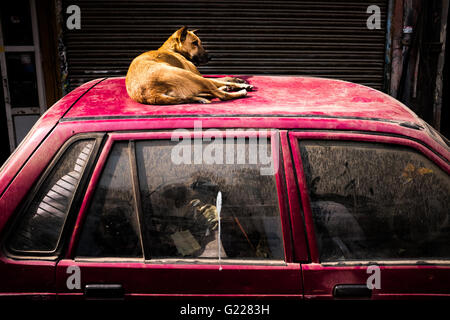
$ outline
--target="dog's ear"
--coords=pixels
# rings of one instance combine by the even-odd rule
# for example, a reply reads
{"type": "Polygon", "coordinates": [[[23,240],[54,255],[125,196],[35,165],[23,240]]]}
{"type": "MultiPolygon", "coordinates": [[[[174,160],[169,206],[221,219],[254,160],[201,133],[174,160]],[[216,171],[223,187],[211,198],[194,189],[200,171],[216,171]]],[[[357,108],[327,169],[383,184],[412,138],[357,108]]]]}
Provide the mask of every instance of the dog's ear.
{"type": "Polygon", "coordinates": [[[177,38],[181,44],[183,42],[187,39],[186,38],[188,32],[188,28],[187,26],[183,26],[183,27],[179,29],[176,33],[177,38]]]}
{"type": "Polygon", "coordinates": [[[196,31],[197,33],[198,29],[193,30],[189,31],[195,34],[196,31]]]}

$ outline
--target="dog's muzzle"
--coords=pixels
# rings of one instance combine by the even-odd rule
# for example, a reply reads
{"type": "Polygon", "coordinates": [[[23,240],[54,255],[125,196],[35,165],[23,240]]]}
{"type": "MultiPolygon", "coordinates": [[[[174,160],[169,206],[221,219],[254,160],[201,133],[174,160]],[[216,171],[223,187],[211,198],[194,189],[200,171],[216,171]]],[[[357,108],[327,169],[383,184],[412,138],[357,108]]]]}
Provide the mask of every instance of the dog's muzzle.
{"type": "Polygon", "coordinates": [[[211,60],[210,56],[207,54],[199,56],[197,56],[193,57],[193,63],[198,66],[199,65],[203,65],[207,63],[211,60]]]}

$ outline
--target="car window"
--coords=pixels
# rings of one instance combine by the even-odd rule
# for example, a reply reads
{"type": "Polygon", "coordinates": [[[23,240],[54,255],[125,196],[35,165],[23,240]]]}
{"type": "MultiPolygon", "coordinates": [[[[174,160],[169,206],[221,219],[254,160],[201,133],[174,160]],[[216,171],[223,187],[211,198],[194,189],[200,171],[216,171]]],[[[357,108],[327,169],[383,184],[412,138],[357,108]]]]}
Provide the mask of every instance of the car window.
{"type": "Polygon", "coordinates": [[[129,150],[127,141],[114,144],[93,196],[81,234],[77,255],[84,257],[143,257],[139,237],[138,223],[134,204],[135,202],[132,183],[131,170],[129,159],[129,150]]]}
{"type": "MultiPolygon", "coordinates": [[[[131,252],[136,255],[140,252],[136,219],[140,217],[145,256],[147,260],[166,258],[245,259],[264,259],[283,260],[284,256],[276,183],[274,174],[263,173],[261,169],[265,164],[252,163],[249,159],[249,139],[235,139],[236,149],[245,152],[245,157],[239,158],[237,150],[233,160],[226,163],[225,155],[213,164],[206,160],[195,163],[193,146],[187,149],[188,156],[193,162],[185,163],[172,158],[178,142],[166,140],[149,140],[133,142],[133,146],[120,142],[115,144],[98,186],[82,232],[78,256],[129,256],[131,252]],[[122,216],[129,222],[118,225],[112,241],[125,242],[127,246],[123,248],[122,244],[113,245],[115,251],[105,249],[98,241],[105,241],[99,230],[101,216],[109,214],[117,205],[121,206],[122,216]],[[137,180],[139,195],[133,195],[133,179],[137,180]],[[217,201],[219,193],[222,200],[219,211],[217,201]],[[132,240],[124,240],[129,233],[134,235],[132,240]],[[140,201],[138,206],[134,205],[137,196],[140,201]],[[130,170],[136,168],[135,177],[130,170]],[[137,250],[130,252],[132,246],[137,250]]],[[[215,147],[221,148],[225,145],[216,142],[215,147]]],[[[270,153],[270,142],[267,147],[270,153]]]]}
{"type": "Polygon", "coordinates": [[[60,159],[44,181],[22,216],[17,228],[12,234],[8,246],[11,251],[24,252],[53,252],[56,248],[70,207],[76,190],[85,169],[94,146],[94,140],[81,140],[72,144],[60,159]]]}
{"type": "Polygon", "coordinates": [[[326,141],[300,141],[300,148],[309,194],[321,261],[406,259],[411,260],[436,259],[450,259],[450,177],[432,162],[420,154],[410,149],[398,146],[368,143],[326,141]]]}
{"type": "MultiPolygon", "coordinates": [[[[283,252],[279,211],[275,178],[274,175],[261,174],[262,163],[249,160],[249,139],[235,139],[232,144],[246,155],[238,161],[238,150],[235,159],[226,165],[225,154],[216,163],[210,163],[205,159],[200,163],[175,163],[171,157],[176,143],[169,141],[153,141],[137,142],[136,148],[144,221],[148,235],[151,258],[172,257],[187,257],[218,258],[220,248],[221,257],[225,259],[283,259],[283,252]],[[220,192],[222,199],[220,218],[220,235],[218,228],[217,196],[220,192]]],[[[223,143],[215,141],[215,146],[219,150],[225,150],[223,143]]],[[[194,161],[194,142],[189,150],[194,161]]],[[[208,148],[208,144],[204,143],[204,150],[208,148]]]]}

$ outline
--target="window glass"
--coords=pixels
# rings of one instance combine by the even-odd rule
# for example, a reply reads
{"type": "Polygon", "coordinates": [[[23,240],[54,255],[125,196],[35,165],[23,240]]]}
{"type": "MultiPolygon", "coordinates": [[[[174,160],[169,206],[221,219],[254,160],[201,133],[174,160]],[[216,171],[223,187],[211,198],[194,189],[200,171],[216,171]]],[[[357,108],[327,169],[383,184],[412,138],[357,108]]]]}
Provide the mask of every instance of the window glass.
{"type": "Polygon", "coordinates": [[[2,1],[0,4],[0,10],[4,45],[8,46],[17,45],[33,45],[32,27],[29,0],[16,0],[14,1],[2,1]]]}
{"type": "Polygon", "coordinates": [[[38,91],[34,53],[32,52],[11,52],[6,53],[6,57],[8,77],[8,82],[10,94],[10,102],[12,108],[21,107],[39,107],[38,91]]]}
{"type": "Polygon", "coordinates": [[[40,115],[14,115],[13,118],[16,140],[16,145],[19,145],[22,140],[23,140],[34,125],[39,119],[40,115]]]}
{"type": "Polygon", "coordinates": [[[77,250],[77,255],[84,257],[142,257],[142,251],[139,238],[139,230],[134,202],[134,197],[130,163],[129,151],[127,142],[120,142],[114,144],[93,196],[81,234],[79,246],[77,250]]]}
{"type": "Polygon", "coordinates": [[[56,249],[66,217],[76,190],[93,148],[94,144],[94,140],[82,140],[72,144],[58,162],[53,170],[45,180],[34,198],[28,207],[17,228],[10,239],[9,248],[14,251],[31,251],[52,252],[56,249]]]}
{"type": "Polygon", "coordinates": [[[163,140],[136,142],[136,155],[141,195],[143,216],[146,233],[144,239],[149,247],[149,255],[152,259],[157,258],[183,257],[188,258],[212,258],[233,259],[284,259],[276,184],[273,173],[267,174],[262,168],[268,165],[261,159],[268,158],[271,162],[270,149],[270,140],[263,149],[261,141],[245,139],[230,139],[226,145],[219,139],[208,142],[187,139],[183,143],[163,140]],[[219,191],[222,199],[220,219],[216,204],[219,191]],[[196,143],[202,146],[200,153],[193,148],[196,143]],[[260,157],[255,159],[256,151],[260,157]]]}
{"type": "Polygon", "coordinates": [[[419,260],[426,259],[450,259],[450,177],[432,162],[411,149],[395,146],[367,143],[324,141],[300,141],[302,158],[311,204],[321,261],[358,260],[376,259],[380,260],[399,259],[419,260]]]}

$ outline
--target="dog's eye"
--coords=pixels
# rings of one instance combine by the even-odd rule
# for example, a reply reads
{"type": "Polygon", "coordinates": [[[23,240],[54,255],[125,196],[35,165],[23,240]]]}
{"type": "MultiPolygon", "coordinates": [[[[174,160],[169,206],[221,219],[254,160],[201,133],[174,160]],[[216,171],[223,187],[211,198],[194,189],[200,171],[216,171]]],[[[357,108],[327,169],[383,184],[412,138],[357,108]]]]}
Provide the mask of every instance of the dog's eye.
{"type": "Polygon", "coordinates": [[[198,41],[193,41],[192,44],[196,46],[198,46],[198,41]]]}

